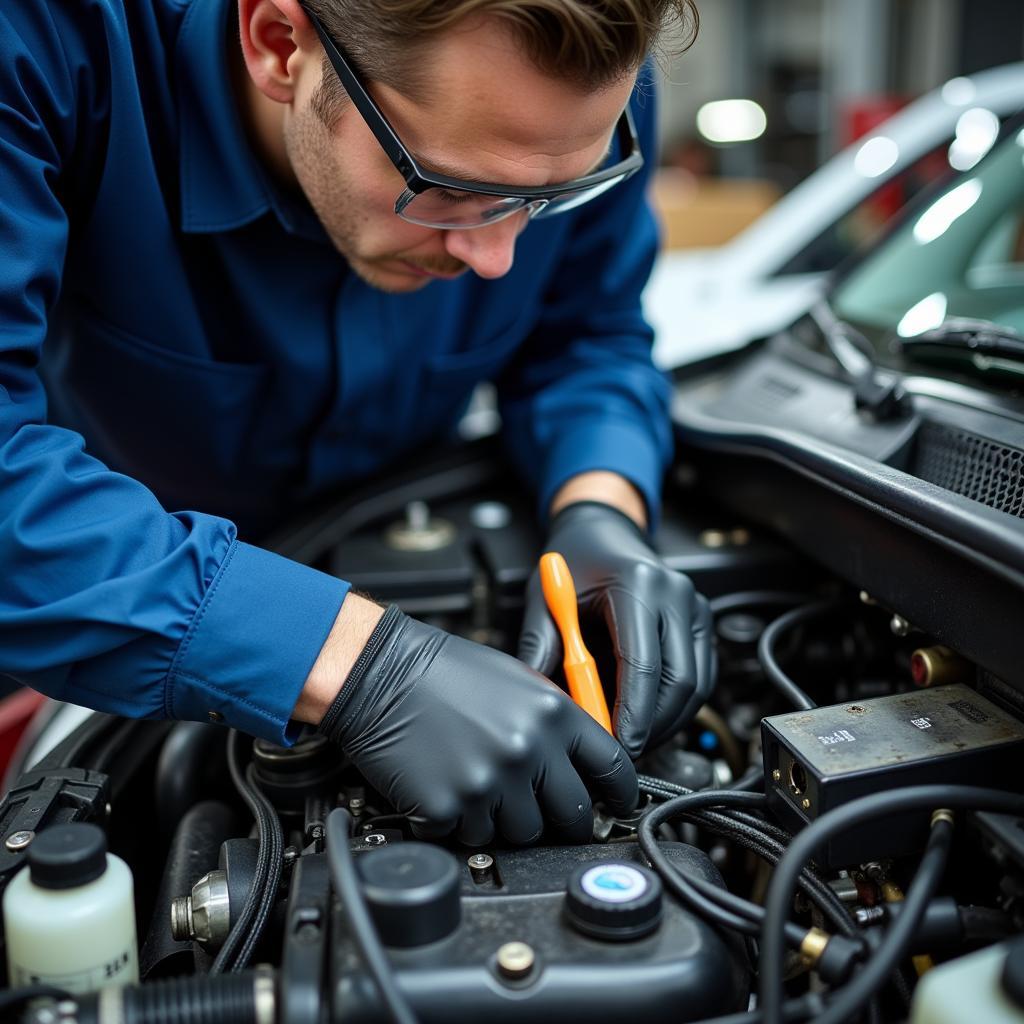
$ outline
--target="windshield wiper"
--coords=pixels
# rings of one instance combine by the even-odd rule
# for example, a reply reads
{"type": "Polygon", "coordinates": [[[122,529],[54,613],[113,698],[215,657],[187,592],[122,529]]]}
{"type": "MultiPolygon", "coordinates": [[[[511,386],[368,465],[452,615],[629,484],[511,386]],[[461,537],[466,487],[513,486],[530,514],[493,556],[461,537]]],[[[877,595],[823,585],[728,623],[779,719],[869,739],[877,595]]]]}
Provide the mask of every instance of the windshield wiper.
{"type": "Polygon", "coordinates": [[[1011,329],[987,321],[967,318],[951,318],[935,328],[910,337],[893,339],[894,347],[907,358],[922,361],[940,359],[959,358],[970,363],[980,371],[1001,371],[1024,376],[1024,337],[1011,329]]]}
{"type": "Polygon", "coordinates": [[[836,317],[828,303],[823,301],[815,305],[810,311],[810,316],[817,325],[830,352],[843,371],[852,388],[856,407],[879,420],[894,419],[910,412],[910,401],[897,377],[884,378],[879,375],[875,354],[870,342],[856,328],[836,317]]]}

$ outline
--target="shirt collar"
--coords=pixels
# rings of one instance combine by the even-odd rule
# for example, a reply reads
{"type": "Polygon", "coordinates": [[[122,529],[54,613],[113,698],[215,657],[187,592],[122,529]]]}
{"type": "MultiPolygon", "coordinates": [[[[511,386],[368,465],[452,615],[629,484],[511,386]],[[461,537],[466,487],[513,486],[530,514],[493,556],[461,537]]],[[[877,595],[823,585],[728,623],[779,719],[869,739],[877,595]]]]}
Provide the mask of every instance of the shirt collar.
{"type": "Polygon", "coordinates": [[[181,227],[184,232],[201,233],[231,230],[243,226],[272,209],[288,232],[321,241],[327,237],[308,204],[291,199],[273,185],[246,136],[230,80],[227,59],[227,31],[235,0],[190,0],[178,38],[175,55],[180,117],[180,175],[181,227]]]}

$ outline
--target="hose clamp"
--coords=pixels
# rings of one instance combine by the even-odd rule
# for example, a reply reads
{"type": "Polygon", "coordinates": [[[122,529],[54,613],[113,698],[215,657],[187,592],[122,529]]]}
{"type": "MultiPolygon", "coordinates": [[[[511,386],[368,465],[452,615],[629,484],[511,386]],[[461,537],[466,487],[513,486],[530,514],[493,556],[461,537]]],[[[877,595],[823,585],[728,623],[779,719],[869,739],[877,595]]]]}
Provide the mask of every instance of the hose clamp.
{"type": "Polygon", "coordinates": [[[935,828],[935,825],[942,821],[948,822],[952,826],[954,823],[954,815],[952,810],[943,808],[934,811],[931,817],[931,827],[935,828]]]}

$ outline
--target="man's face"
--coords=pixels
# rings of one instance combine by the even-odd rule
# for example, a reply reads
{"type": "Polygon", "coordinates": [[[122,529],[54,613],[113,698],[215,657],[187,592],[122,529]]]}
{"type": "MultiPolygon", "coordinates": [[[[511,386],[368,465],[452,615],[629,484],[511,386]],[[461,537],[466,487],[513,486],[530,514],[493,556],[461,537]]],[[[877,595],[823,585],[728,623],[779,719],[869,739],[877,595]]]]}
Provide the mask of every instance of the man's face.
{"type": "MultiPolygon", "coordinates": [[[[432,42],[427,56],[431,88],[425,97],[407,97],[385,86],[370,83],[372,94],[402,140],[425,168],[458,177],[523,186],[544,186],[570,180],[592,171],[607,151],[615,124],[636,80],[631,75],[604,90],[588,92],[542,75],[517,49],[513,38],[496,18],[472,20],[432,42]]],[[[310,105],[321,75],[313,66],[301,82],[283,123],[287,155],[299,184],[338,250],[365,281],[387,292],[413,292],[435,279],[455,277],[469,269],[485,278],[499,278],[511,268],[516,238],[529,222],[524,212],[494,224],[469,230],[434,229],[408,223],[395,214],[393,204],[406,185],[353,105],[347,101],[329,129],[310,105]]]]}

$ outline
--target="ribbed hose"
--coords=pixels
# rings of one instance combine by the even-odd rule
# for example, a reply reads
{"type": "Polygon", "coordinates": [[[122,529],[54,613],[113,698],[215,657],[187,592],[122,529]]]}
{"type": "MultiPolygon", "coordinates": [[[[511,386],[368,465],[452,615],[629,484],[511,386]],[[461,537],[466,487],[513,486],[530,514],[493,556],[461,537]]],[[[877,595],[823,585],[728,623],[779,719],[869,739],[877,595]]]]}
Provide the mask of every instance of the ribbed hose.
{"type": "Polygon", "coordinates": [[[101,993],[78,997],[80,1024],[206,1024],[272,1024],[276,1016],[273,976],[265,971],[226,975],[164,979],[133,987],[109,989],[101,993]]]}

